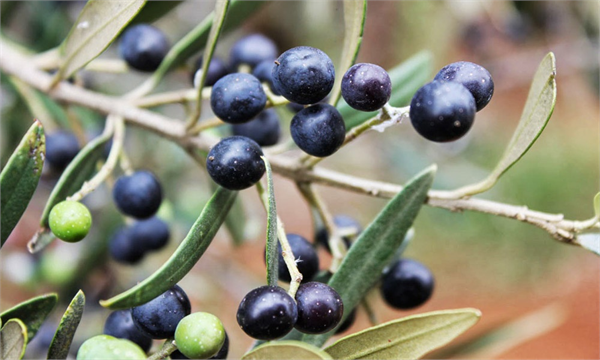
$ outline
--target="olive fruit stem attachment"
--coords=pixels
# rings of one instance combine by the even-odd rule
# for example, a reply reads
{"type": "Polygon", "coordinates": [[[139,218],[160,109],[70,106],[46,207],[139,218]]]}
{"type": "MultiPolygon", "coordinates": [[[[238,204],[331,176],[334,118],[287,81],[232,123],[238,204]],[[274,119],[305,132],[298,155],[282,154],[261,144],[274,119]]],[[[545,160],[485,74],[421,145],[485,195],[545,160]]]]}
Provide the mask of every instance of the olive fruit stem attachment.
{"type": "MultiPolygon", "coordinates": [[[[404,118],[408,116],[410,110],[410,106],[396,108],[398,107],[393,107],[387,103],[378,113],[378,114],[362,123],[350,129],[346,134],[342,147],[345,146],[366,131],[374,128],[385,123],[387,123],[385,127],[400,123],[404,118]]],[[[320,162],[323,158],[306,155],[301,161],[307,168],[311,168],[320,162]]]]}
{"type": "Polygon", "coordinates": [[[216,117],[212,118],[208,119],[196,124],[196,125],[189,129],[188,132],[189,135],[197,135],[203,131],[209,129],[227,124],[220,119],[216,117]]]}
{"type": "Polygon", "coordinates": [[[93,191],[105,181],[114,169],[121,153],[125,134],[125,129],[124,120],[122,117],[110,114],[107,118],[107,128],[114,126],[113,143],[108,158],[106,162],[92,179],[84,183],[81,189],[71,196],[67,198],[67,200],[74,201],[79,201],[93,191]]]}
{"type": "Polygon", "coordinates": [[[332,215],[324,202],[312,186],[312,184],[307,182],[297,182],[297,186],[303,196],[310,206],[315,209],[321,218],[327,232],[330,235],[328,241],[332,253],[333,259],[330,266],[330,272],[335,273],[339,267],[347,251],[346,247],[342,239],[342,236],[337,226],[335,226],[332,215]]]}
{"type": "Polygon", "coordinates": [[[272,91],[268,85],[263,84],[263,89],[267,97],[267,103],[265,106],[265,108],[275,107],[285,105],[289,103],[289,100],[282,96],[275,95],[272,91]]]}
{"type": "MultiPolygon", "coordinates": [[[[294,255],[288,241],[283,223],[278,215],[277,217],[277,236],[282,249],[282,255],[289,272],[291,280],[288,293],[293,299],[303,278],[297,267],[294,255]]],[[[267,192],[260,181],[255,184],[260,198],[266,211],[268,211],[269,202],[267,192]]]]}
{"type": "Polygon", "coordinates": [[[175,342],[173,338],[168,338],[164,343],[160,349],[147,358],[147,360],[161,360],[166,358],[172,353],[177,350],[177,347],[175,342]]]}

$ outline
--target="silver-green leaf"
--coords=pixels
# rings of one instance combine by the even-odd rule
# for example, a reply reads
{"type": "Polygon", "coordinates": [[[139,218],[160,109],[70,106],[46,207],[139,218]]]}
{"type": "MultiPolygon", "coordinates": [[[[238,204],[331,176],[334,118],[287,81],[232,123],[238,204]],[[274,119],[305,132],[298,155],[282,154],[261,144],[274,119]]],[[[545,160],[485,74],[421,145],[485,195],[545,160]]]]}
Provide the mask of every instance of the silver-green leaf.
{"type": "MultiPolygon", "coordinates": [[[[340,324],[359,303],[380,278],[384,268],[393,258],[398,248],[400,248],[408,232],[426,199],[428,191],[431,187],[436,169],[435,165],[414,177],[385,207],[377,216],[375,220],[362,232],[345,257],[338,270],[327,283],[336,290],[342,298],[346,310],[340,324]]],[[[302,340],[317,346],[322,346],[328,338],[335,334],[335,329],[327,333],[319,335],[304,335],[302,340]]]]}
{"type": "Polygon", "coordinates": [[[0,174],[0,206],[1,240],[0,247],[3,245],[25,211],[37,187],[42,171],[45,154],[45,140],[44,129],[41,123],[36,120],[22,139],[20,143],[11,156],[0,174]]]}
{"type": "Polygon", "coordinates": [[[207,203],[185,238],[170,258],[156,271],[149,277],[130,289],[110,299],[100,301],[100,305],[114,310],[130,308],[141,305],[153,299],[169,289],[183,278],[192,268],[205,252],[223,222],[237,195],[237,191],[232,191],[219,187],[207,203]]]}
{"type": "Polygon", "coordinates": [[[343,73],[347,71],[354,63],[359,52],[362,40],[366,16],[367,0],[345,0],[343,3],[344,9],[345,37],[342,51],[341,60],[337,68],[340,73],[336,78],[330,97],[330,104],[336,106],[341,94],[341,82],[343,73]]]}
{"type": "Polygon", "coordinates": [[[216,0],[215,7],[213,13],[213,19],[208,38],[203,55],[200,76],[197,82],[196,108],[194,114],[188,123],[188,126],[193,126],[199,118],[201,114],[203,100],[202,96],[202,92],[207,75],[209,66],[220,34],[225,20],[230,3],[230,0],[216,0]]]}
{"type": "Polygon", "coordinates": [[[24,355],[26,349],[26,345],[28,341],[27,333],[27,329],[21,320],[15,318],[6,322],[0,331],[0,359],[21,359],[24,355]]]}
{"type": "Polygon", "coordinates": [[[312,345],[297,341],[278,341],[264,344],[245,354],[242,358],[244,360],[265,360],[292,359],[315,360],[327,360],[332,358],[328,353],[312,345]]]}
{"type": "Polygon", "coordinates": [[[58,300],[58,295],[55,293],[50,293],[33,298],[18,304],[0,314],[0,321],[4,323],[13,318],[18,318],[24,323],[27,329],[27,338],[32,339],[35,335],[42,324],[57,304],[58,300]]]}
{"type": "Polygon", "coordinates": [[[493,187],[501,176],[520,159],[524,156],[544,130],[553,112],[556,99],[556,66],[554,54],[550,52],[542,60],[534,76],[522,114],[516,129],[501,159],[487,178],[478,183],[466,186],[451,192],[451,197],[458,198],[474,195],[488,190],[493,187]]]}
{"type": "Polygon", "coordinates": [[[86,4],[64,42],[61,46],[62,62],[55,79],[58,81],[67,78],[102,53],[113,41],[121,31],[136,15],[145,4],[147,0],[123,0],[117,1],[95,0],[89,0],[86,4]]]}
{"type": "Polygon", "coordinates": [[[273,286],[277,286],[278,280],[278,255],[277,246],[278,242],[277,229],[277,214],[271,167],[268,161],[265,157],[261,157],[265,163],[267,180],[267,194],[266,192],[268,206],[267,213],[267,222],[266,251],[267,281],[268,285],[273,286]]]}
{"type": "Polygon", "coordinates": [[[64,314],[54,336],[49,348],[47,359],[67,359],[74,336],[82,317],[85,305],[85,296],[81,289],[79,290],[72,300],[64,314]]]}
{"type": "Polygon", "coordinates": [[[596,254],[596,255],[600,255],[600,232],[593,232],[577,235],[575,242],[584,248],[596,254]]]}
{"type": "Polygon", "coordinates": [[[376,326],[345,337],[325,349],[334,359],[418,359],[427,353],[448,343],[475,324],[479,319],[481,315],[480,311],[475,309],[460,309],[456,310],[435,311],[411,316],[376,326]]]}

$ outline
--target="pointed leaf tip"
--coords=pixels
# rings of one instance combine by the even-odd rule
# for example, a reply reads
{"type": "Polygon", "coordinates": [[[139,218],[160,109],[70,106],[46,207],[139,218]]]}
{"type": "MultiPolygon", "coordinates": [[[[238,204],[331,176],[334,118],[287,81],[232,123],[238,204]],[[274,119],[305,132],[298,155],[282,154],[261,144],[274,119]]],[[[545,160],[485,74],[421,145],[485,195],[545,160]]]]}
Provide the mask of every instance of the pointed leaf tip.
{"type": "Polygon", "coordinates": [[[365,358],[388,359],[418,359],[427,353],[448,343],[478,322],[482,314],[478,309],[467,308],[463,309],[437,311],[410,316],[372,327],[354,334],[344,337],[325,349],[331,356],[337,359],[360,359],[365,358]]]}

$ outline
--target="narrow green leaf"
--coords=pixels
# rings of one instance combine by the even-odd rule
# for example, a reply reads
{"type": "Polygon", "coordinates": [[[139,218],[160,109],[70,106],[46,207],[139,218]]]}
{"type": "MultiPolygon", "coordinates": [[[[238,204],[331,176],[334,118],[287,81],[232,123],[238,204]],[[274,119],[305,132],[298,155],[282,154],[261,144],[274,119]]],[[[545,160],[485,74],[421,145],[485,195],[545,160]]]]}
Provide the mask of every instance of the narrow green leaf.
{"type": "Polygon", "coordinates": [[[307,360],[311,359],[318,360],[322,360],[333,359],[330,355],[324,351],[312,345],[297,341],[278,341],[276,342],[269,342],[245,354],[242,358],[244,360],[267,360],[271,359],[275,360],[282,359],[300,359],[307,360]]]}
{"type": "Polygon", "coordinates": [[[0,247],[3,245],[25,211],[37,187],[43,166],[45,154],[45,140],[44,129],[41,123],[37,119],[27,132],[9,159],[6,165],[0,174],[0,202],[1,242],[0,247]]]}
{"type": "Polygon", "coordinates": [[[341,60],[338,66],[338,75],[331,93],[330,102],[334,107],[338,103],[341,93],[341,81],[344,73],[353,65],[355,61],[361,46],[366,16],[367,0],[346,0],[343,2],[344,8],[344,12],[345,34],[343,47],[342,51],[341,60]]]}
{"type": "MultiPolygon", "coordinates": [[[[385,207],[371,224],[362,232],[345,257],[338,270],[327,283],[339,293],[346,309],[354,309],[378,280],[380,279],[382,271],[393,258],[396,251],[402,244],[420,209],[427,197],[427,193],[431,186],[436,169],[435,165],[414,177],[385,207]]],[[[323,345],[327,339],[335,333],[335,329],[325,334],[317,335],[304,335],[303,341],[319,346],[323,345]]],[[[351,311],[346,311],[340,323],[341,325],[351,311]]]]}
{"type": "Polygon", "coordinates": [[[454,310],[436,311],[407,317],[370,328],[348,336],[339,340],[324,350],[336,359],[418,359],[427,353],[448,343],[476,323],[481,315],[480,311],[475,309],[460,309],[454,310]]]}
{"type": "Polygon", "coordinates": [[[487,178],[480,182],[460,188],[452,192],[455,197],[462,197],[477,194],[485,191],[493,187],[500,177],[522,157],[536,141],[546,126],[553,112],[556,99],[556,67],[554,54],[550,51],[541,62],[534,76],[524,108],[518,125],[501,159],[487,178]]]}
{"type": "Polygon", "coordinates": [[[16,318],[20,319],[27,326],[27,338],[32,340],[42,324],[57,304],[58,298],[57,294],[51,293],[29,299],[1,313],[0,316],[2,323],[6,323],[9,319],[16,318]]]}
{"type": "MultiPolygon", "coordinates": [[[[206,44],[215,14],[213,12],[207,16],[204,20],[187,34],[172,47],[159,67],[153,74],[148,83],[155,85],[159,83],[168,71],[180,65],[203,48],[206,44]]],[[[225,32],[234,29],[249,16],[260,8],[266,1],[231,0],[229,8],[227,12],[227,18],[223,26],[221,31],[225,32]]]]}
{"type": "Polygon", "coordinates": [[[48,359],[66,359],[68,355],[74,335],[77,329],[84,311],[85,301],[85,295],[80,289],[72,300],[63,316],[48,350],[48,359]]]}
{"type": "Polygon", "coordinates": [[[132,288],[110,299],[100,301],[100,305],[114,310],[130,308],[141,305],[157,297],[181,280],[192,268],[201,257],[211,242],[224,220],[230,208],[236,197],[237,192],[219,188],[207,203],[186,237],[172,256],[152,275],[132,288]]]}
{"type": "MultiPolygon", "coordinates": [[[[421,51],[411,57],[392,69],[389,74],[392,84],[392,93],[389,103],[393,106],[398,107],[408,105],[414,93],[430,79],[432,70],[432,54],[428,51],[421,51]]],[[[348,129],[361,124],[365,121],[375,116],[378,112],[364,112],[353,109],[342,99],[337,106],[337,108],[343,117],[348,129]]]]}
{"type": "Polygon", "coordinates": [[[26,345],[28,341],[27,329],[21,320],[15,318],[8,321],[2,328],[0,332],[0,359],[21,359],[24,355],[26,349],[26,345]]]}
{"type": "Polygon", "coordinates": [[[201,106],[202,98],[202,89],[204,86],[205,80],[208,72],[206,70],[209,66],[211,60],[220,34],[225,20],[230,3],[230,0],[217,0],[215,6],[213,13],[213,19],[208,38],[204,51],[203,56],[201,77],[198,83],[198,106],[201,106]]]}
{"type": "Polygon", "coordinates": [[[590,233],[582,234],[578,235],[575,241],[578,244],[582,247],[596,254],[596,255],[600,255],[600,232],[590,233]]]}
{"type": "Polygon", "coordinates": [[[57,74],[56,80],[65,79],[84,66],[103,52],[113,41],[121,31],[136,15],[145,4],[146,0],[123,0],[119,1],[89,0],[86,4],[61,47],[62,57],[62,62],[57,74]]]}
{"type": "Polygon", "coordinates": [[[136,24],[145,23],[151,23],[163,17],[182,3],[183,1],[168,0],[170,1],[147,1],[139,12],[128,25],[129,26],[136,24]]]}
{"type": "Polygon", "coordinates": [[[28,245],[28,248],[31,253],[35,253],[41,250],[55,239],[51,232],[50,233],[48,220],[50,211],[54,206],[79,190],[85,181],[89,180],[96,171],[98,161],[104,158],[104,147],[111,137],[111,133],[106,133],[94,139],[85,146],[70,163],[63,172],[49,197],[41,217],[40,224],[41,228],[28,245]]]}
{"type": "Polygon", "coordinates": [[[263,156],[260,156],[265,163],[267,179],[267,194],[268,199],[267,220],[266,251],[267,283],[271,286],[276,286],[278,282],[278,255],[277,246],[278,242],[277,229],[277,214],[275,196],[274,192],[271,167],[267,159],[263,156]]]}
{"type": "Polygon", "coordinates": [[[595,215],[596,218],[600,219],[600,192],[596,194],[594,198],[593,203],[595,215]]]}

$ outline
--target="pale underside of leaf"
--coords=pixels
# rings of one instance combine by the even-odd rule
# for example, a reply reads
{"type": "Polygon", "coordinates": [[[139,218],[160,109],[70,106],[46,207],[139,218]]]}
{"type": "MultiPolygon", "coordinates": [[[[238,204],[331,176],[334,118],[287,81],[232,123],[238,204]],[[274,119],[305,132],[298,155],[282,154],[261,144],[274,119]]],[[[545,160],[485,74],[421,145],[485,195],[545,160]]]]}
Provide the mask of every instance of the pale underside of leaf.
{"type": "Polygon", "coordinates": [[[107,48],[122,30],[135,16],[145,4],[147,0],[123,0],[117,1],[95,0],[89,0],[80,15],[61,47],[63,60],[57,75],[58,80],[65,79],[95,58],[107,48]]]}
{"type": "Polygon", "coordinates": [[[48,359],[66,359],[68,355],[75,333],[82,317],[85,304],[85,295],[80,289],[73,299],[65,312],[57,329],[48,351],[48,359]]]}
{"type": "Polygon", "coordinates": [[[297,341],[279,341],[267,343],[249,352],[242,357],[243,360],[267,360],[271,359],[275,360],[282,359],[325,360],[333,358],[328,353],[312,345],[297,341]]]}
{"type": "Polygon", "coordinates": [[[267,220],[266,248],[267,280],[268,285],[277,286],[278,280],[278,261],[279,263],[277,247],[278,242],[277,229],[277,213],[271,167],[268,161],[265,157],[261,157],[265,163],[267,182],[267,194],[268,199],[267,220]]]}
{"type": "Polygon", "coordinates": [[[0,355],[1,359],[21,359],[25,352],[28,340],[27,333],[27,329],[23,322],[18,319],[11,319],[5,323],[0,332],[0,355]]]}
{"type": "Polygon", "coordinates": [[[587,250],[591,251],[597,255],[600,255],[600,232],[596,232],[594,233],[590,233],[582,234],[578,235],[576,239],[576,243],[587,250]]]}
{"type": "Polygon", "coordinates": [[[479,319],[481,315],[477,309],[460,309],[454,310],[438,311],[416,315],[393,321],[364,330],[341,339],[332,345],[325,349],[333,358],[340,359],[417,359],[429,352],[446,344],[475,324],[479,319]]]}
{"type": "Polygon", "coordinates": [[[362,41],[366,14],[367,0],[344,0],[344,12],[345,34],[341,58],[338,68],[339,73],[336,77],[334,85],[330,97],[330,104],[336,106],[341,94],[341,82],[343,75],[354,63],[358,54],[362,41]]]}
{"type": "Polygon", "coordinates": [[[546,126],[553,112],[556,99],[556,67],[554,53],[548,53],[541,62],[534,76],[524,108],[518,125],[501,159],[487,178],[478,183],[466,186],[451,192],[451,198],[458,198],[472,195],[486,191],[493,187],[500,177],[521,158],[522,158],[535,142],[546,126]]]}

